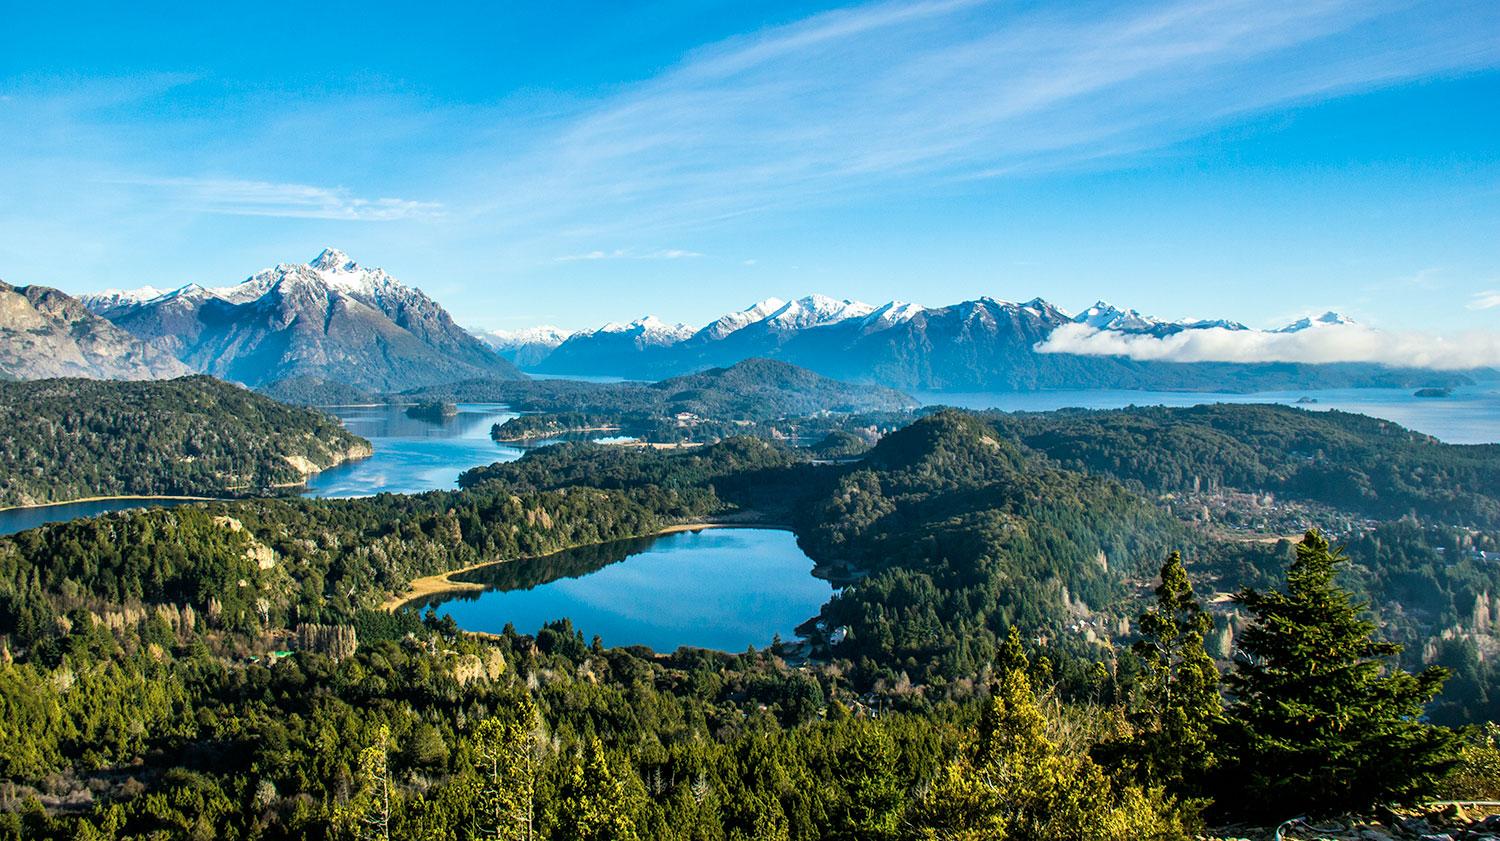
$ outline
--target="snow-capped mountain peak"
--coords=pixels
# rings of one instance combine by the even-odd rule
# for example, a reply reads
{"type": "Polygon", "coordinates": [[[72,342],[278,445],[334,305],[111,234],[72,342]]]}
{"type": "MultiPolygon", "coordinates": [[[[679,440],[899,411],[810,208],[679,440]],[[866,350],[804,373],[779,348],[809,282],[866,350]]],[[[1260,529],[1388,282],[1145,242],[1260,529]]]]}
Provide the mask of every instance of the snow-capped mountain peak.
{"type": "Polygon", "coordinates": [[[308,263],[283,263],[262,271],[237,284],[206,289],[209,294],[234,304],[243,304],[260,298],[279,285],[286,284],[349,294],[362,299],[367,303],[374,303],[391,296],[401,298],[418,296],[422,294],[398,282],[382,269],[366,269],[337,249],[326,248],[308,263]]]}
{"type": "Polygon", "coordinates": [[[323,271],[355,271],[360,267],[342,251],[332,248],[324,248],[308,265],[313,268],[323,271]]]}
{"type": "Polygon", "coordinates": [[[637,343],[643,346],[652,345],[670,345],[689,337],[696,331],[684,324],[668,324],[654,315],[648,315],[626,324],[611,321],[593,334],[620,334],[633,335],[637,343]]]}
{"type": "Polygon", "coordinates": [[[875,308],[867,304],[847,299],[840,300],[817,294],[813,294],[787,303],[765,319],[766,323],[779,329],[803,329],[869,315],[875,308]]]}
{"type": "Polygon", "coordinates": [[[88,309],[96,313],[102,313],[120,307],[141,304],[164,296],[169,292],[150,285],[146,285],[135,289],[125,290],[110,288],[97,293],[81,295],[77,299],[88,309]]]}
{"type": "Polygon", "coordinates": [[[491,338],[503,344],[559,344],[575,332],[550,325],[539,325],[515,330],[494,329],[490,330],[475,330],[474,333],[482,338],[491,338]]]}
{"type": "Polygon", "coordinates": [[[388,275],[382,268],[366,269],[337,249],[326,248],[308,265],[327,286],[351,292],[378,295],[387,288],[405,288],[388,275]]]}
{"type": "Polygon", "coordinates": [[[1124,332],[1144,332],[1152,330],[1162,325],[1161,321],[1141,314],[1136,309],[1122,310],[1101,300],[1074,317],[1074,322],[1099,330],[1112,330],[1124,332]]]}
{"type": "Polygon", "coordinates": [[[1333,311],[1329,311],[1315,317],[1304,317],[1272,332],[1283,333],[1292,333],[1310,329],[1314,329],[1337,326],[1347,326],[1357,324],[1354,320],[1346,315],[1333,311]]]}
{"type": "Polygon", "coordinates": [[[639,330],[644,338],[669,343],[682,340],[693,334],[694,330],[684,323],[668,324],[651,314],[632,323],[631,327],[639,330]]]}
{"type": "Polygon", "coordinates": [[[759,320],[768,316],[785,306],[787,302],[777,297],[769,297],[737,313],[753,320],[759,320]]]}
{"type": "Polygon", "coordinates": [[[876,309],[864,317],[862,324],[867,327],[878,327],[882,328],[906,322],[925,310],[923,306],[918,304],[893,300],[876,309]]]}
{"type": "Polygon", "coordinates": [[[515,330],[494,330],[471,329],[470,333],[478,338],[493,350],[513,362],[526,363],[541,359],[572,336],[574,332],[550,325],[541,325],[515,330]]]}
{"type": "Polygon", "coordinates": [[[401,284],[381,269],[365,269],[339,249],[325,248],[308,263],[284,263],[261,271],[241,282],[224,286],[206,287],[197,283],[190,283],[169,291],[147,286],[132,290],[109,290],[80,297],[88,308],[101,313],[125,307],[139,306],[158,299],[175,300],[214,297],[237,305],[259,299],[282,282],[307,283],[333,291],[345,292],[371,301],[391,295],[412,296],[421,294],[401,284]]]}
{"type": "Polygon", "coordinates": [[[1215,319],[1188,319],[1175,322],[1173,323],[1183,329],[1193,330],[1216,329],[1234,331],[1242,331],[1250,329],[1245,325],[1228,319],[1219,318],[1215,319]]]}
{"type": "Polygon", "coordinates": [[[706,340],[721,339],[738,330],[750,325],[764,320],[785,306],[786,302],[779,298],[769,297],[743,310],[727,313],[704,327],[695,334],[706,340]]]}
{"type": "Polygon", "coordinates": [[[212,287],[205,289],[208,294],[231,303],[241,304],[256,300],[264,295],[291,272],[295,271],[295,267],[283,264],[271,269],[266,269],[239,283],[218,287],[212,287]]]}
{"type": "Polygon", "coordinates": [[[515,377],[516,369],[454,323],[449,313],[419,290],[402,284],[378,268],[363,268],[342,252],[328,247],[308,262],[285,262],[260,271],[236,284],[209,288],[191,283],[167,294],[112,309],[106,317],[141,337],[172,342],[173,351],[219,377],[230,373],[251,386],[304,375],[344,382],[362,388],[390,389],[478,376],[515,377]]]}

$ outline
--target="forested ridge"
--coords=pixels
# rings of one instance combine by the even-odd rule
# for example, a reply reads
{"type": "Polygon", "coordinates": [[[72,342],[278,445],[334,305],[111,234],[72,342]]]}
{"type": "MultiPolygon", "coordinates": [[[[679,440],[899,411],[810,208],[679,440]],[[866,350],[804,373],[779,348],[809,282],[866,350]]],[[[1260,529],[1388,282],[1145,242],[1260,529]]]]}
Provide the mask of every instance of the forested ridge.
{"type": "Polygon", "coordinates": [[[1109,475],[1149,493],[1195,491],[1222,488],[1264,492],[1322,503],[1378,519],[1395,519],[1410,514],[1438,523],[1500,529],[1500,445],[1451,445],[1380,419],[1338,411],[1310,411],[1286,406],[1217,404],[1183,408],[1139,407],[1110,411],[1067,410],[1047,413],[987,414],[1002,433],[1056,459],[1064,467],[1109,475]]]}
{"type": "Polygon", "coordinates": [[[835,485],[803,507],[802,540],[814,558],[857,570],[864,576],[829,602],[821,618],[825,628],[846,627],[850,632],[844,646],[869,680],[930,682],[966,678],[991,659],[1008,627],[1059,628],[1067,622],[1088,622],[1106,636],[1117,616],[1092,614],[1113,607],[1130,593],[1124,581],[1147,573],[1154,560],[1190,538],[1186,530],[1162,510],[1127,492],[1116,482],[1058,470],[997,436],[994,430],[972,415],[949,412],[928,417],[884,438],[862,461],[842,471],[835,485]]]}
{"type": "Polygon", "coordinates": [[[346,431],[336,419],[316,411],[288,406],[207,376],[191,376],[173,380],[130,382],[71,379],[0,383],[0,507],[114,495],[244,496],[265,494],[303,483],[306,469],[321,469],[369,453],[368,443],[346,431]]]}
{"type": "Polygon", "coordinates": [[[518,410],[532,412],[588,412],[634,417],[667,417],[683,412],[721,420],[765,420],[827,412],[892,411],[915,407],[915,400],[890,388],[841,382],[786,363],[764,359],[749,359],[727,367],[651,382],[596,383],[573,380],[538,379],[521,381],[479,379],[403,392],[392,399],[435,399],[462,402],[503,402],[518,410]]]}
{"type": "Polygon", "coordinates": [[[747,437],[673,452],[567,443],[464,474],[458,491],[349,500],[252,500],[108,515],[0,538],[0,775],[11,782],[0,829],[16,837],[247,838],[1181,838],[1207,820],[1279,821],[1296,811],[1350,812],[1380,803],[1500,794],[1495,733],[1455,733],[1418,720],[1424,710],[1453,723],[1493,718],[1488,665],[1500,580],[1478,552],[1493,538],[1475,527],[1404,516],[1346,535],[1348,560],[1316,532],[1294,544],[1227,541],[1121,470],[1081,469],[998,418],[945,410],[918,420],[846,463],[814,462],[815,453],[747,437]],[[463,634],[441,616],[372,609],[417,575],[652,532],[665,524],[747,511],[790,522],[822,573],[848,585],[805,627],[810,644],[734,654],[608,649],[565,621],[488,638],[463,634]],[[1310,659],[1306,639],[1333,641],[1310,659]]]}

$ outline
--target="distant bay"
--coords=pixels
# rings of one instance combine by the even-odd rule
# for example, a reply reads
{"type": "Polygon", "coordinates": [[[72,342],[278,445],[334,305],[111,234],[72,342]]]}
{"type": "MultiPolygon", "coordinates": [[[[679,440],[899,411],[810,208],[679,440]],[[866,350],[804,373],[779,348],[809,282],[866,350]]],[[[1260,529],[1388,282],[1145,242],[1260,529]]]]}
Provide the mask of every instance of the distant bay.
{"type": "Polygon", "coordinates": [[[1362,388],[1235,393],[1120,390],[1071,390],[1020,392],[912,392],[923,405],[946,405],[966,409],[1040,412],[1066,408],[1111,409],[1147,405],[1188,406],[1217,403],[1270,403],[1292,405],[1311,410],[1339,410],[1385,419],[1452,444],[1500,443],[1500,382],[1453,388],[1451,396],[1439,398],[1416,397],[1413,389],[1362,388]]]}
{"type": "Polygon", "coordinates": [[[48,524],[68,521],[76,518],[92,516],[115,511],[149,507],[173,507],[194,502],[199,500],[185,499],[138,497],[121,497],[62,503],[0,510],[0,535],[7,535],[48,524]]]}
{"type": "Polygon", "coordinates": [[[338,417],[349,431],[368,439],[375,449],[372,457],[328,469],[308,479],[307,496],[338,498],[366,496],[384,492],[411,493],[456,488],[458,475],[469,468],[518,459],[524,448],[494,442],[489,435],[493,425],[518,416],[501,404],[459,404],[457,414],[440,420],[426,420],[409,417],[402,406],[339,407],[326,410],[338,417]]]}

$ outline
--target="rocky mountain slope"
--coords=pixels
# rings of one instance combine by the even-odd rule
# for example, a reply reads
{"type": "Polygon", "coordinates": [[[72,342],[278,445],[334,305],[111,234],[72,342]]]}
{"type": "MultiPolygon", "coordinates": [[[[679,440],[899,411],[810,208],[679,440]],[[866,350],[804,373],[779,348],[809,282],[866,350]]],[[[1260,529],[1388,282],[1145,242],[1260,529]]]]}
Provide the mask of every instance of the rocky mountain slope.
{"type": "Polygon", "coordinates": [[[189,373],[189,369],[164,348],[131,335],[89,311],[80,301],[55,289],[39,286],[14,287],[0,280],[0,379],[26,380],[66,376],[134,380],[174,377],[189,373]]]}
{"type": "Polygon", "coordinates": [[[209,288],[193,284],[153,298],[119,292],[87,299],[101,315],[140,338],[163,343],[192,369],[253,386],[264,386],[286,379],[312,377],[365,390],[395,390],[474,377],[518,377],[517,369],[457,325],[445,310],[420,290],[404,285],[380,269],[365,269],[341,252],[327,248],[308,264],[280,264],[229,287],[209,288]]]}

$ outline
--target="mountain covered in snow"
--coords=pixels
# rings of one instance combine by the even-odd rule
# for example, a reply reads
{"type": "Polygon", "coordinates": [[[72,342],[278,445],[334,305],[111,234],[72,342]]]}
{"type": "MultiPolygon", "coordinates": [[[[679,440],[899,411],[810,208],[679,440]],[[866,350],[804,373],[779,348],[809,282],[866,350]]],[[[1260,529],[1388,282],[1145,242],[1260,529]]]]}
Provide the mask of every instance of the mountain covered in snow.
{"type": "Polygon", "coordinates": [[[102,292],[78,295],[76,299],[92,312],[101,315],[115,309],[142,304],[167,294],[168,290],[159,289],[153,286],[147,285],[131,290],[107,289],[102,292]]]}
{"type": "Polygon", "coordinates": [[[1164,320],[1100,301],[1075,315],[1039,297],[1019,304],[986,297],[937,308],[896,301],[880,306],[816,295],[789,301],[771,298],[723,316],[696,330],[650,318],[572,333],[547,350],[533,343],[522,366],[549,375],[608,375],[642,379],[658,379],[732,364],[749,358],[774,358],[832,377],[912,389],[951,390],[1018,390],[1084,388],[1133,388],[1242,391],[1246,390],[1371,385],[1407,386],[1443,376],[1357,364],[1311,365],[1293,363],[1179,362],[1133,358],[1126,354],[1047,352],[1050,338],[1057,335],[1096,334],[1141,340],[1229,334],[1268,334],[1352,323],[1346,316],[1330,313],[1270,331],[1257,331],[1228,319],[1164,320]]]}
{"type": "Polygon", "coordinates": [[[542,360],[571,336],[573,332],[549,325],[539,326],[514,330],[470,330],[475,335],[498,355],[517,366],[528,367],[542,360]]]}
{"type": "Polygon", "coordinates": [[[395,390],[474,377],[520,377],[516,369],[477,338],[457,326],[445,310],[420,290],[404,285],[381,269],[363,267],[338,250],[326,249],[308,263],[285,263],[264,270],[239,283],[213,287],[191,284],[166,293],[153,289],[106,293],[86,299],[91,309],[135,336],[168,348],[191,369],[253,386],[267,386],[282,380],[311,378],[373,391],[395,390]]]}
{"type": "Polygon", "coordinates": [[[1285,333],[1294,333],[1314,329],[1352,325],[1356,323],[1352,318],[1337,312],[1330,311],[1315,317],[1304,317],[1272,332],[1285,333]]]}

